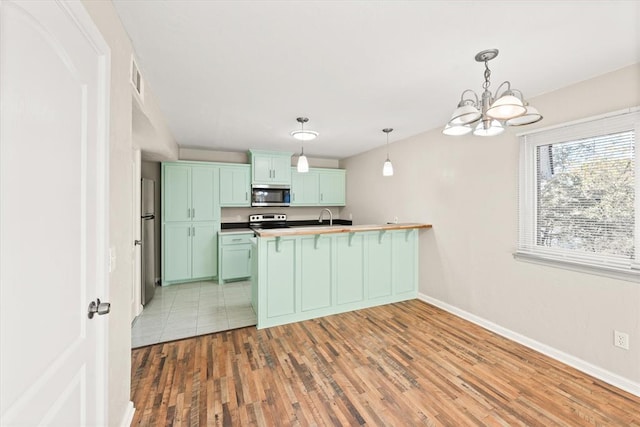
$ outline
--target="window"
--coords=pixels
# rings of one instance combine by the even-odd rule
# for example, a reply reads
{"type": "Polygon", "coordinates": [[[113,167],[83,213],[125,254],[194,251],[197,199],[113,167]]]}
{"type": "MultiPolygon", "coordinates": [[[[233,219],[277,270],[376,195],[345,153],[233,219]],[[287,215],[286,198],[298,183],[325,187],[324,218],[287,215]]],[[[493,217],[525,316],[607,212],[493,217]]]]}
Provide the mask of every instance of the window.
{"type": "Polygon", "coordinates": [[[636,250],[640,236],[638,231],[640,210],[636,204],[635,190],[640,180],[635,154],[640,133],[640,109],[636,108],[623,112],[527,133],[520,136],[520,161],[519,240],[516,258],[552,264],[640,281],[640,271],[636,271],[636,250]]]}

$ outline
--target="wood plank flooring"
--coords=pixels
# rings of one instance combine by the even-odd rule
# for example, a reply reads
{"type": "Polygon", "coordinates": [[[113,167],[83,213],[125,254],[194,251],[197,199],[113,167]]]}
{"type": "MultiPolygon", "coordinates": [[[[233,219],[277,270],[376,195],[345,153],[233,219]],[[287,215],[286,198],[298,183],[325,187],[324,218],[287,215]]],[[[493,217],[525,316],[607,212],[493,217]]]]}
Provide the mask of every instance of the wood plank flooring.
{"type": "Polygon", "coordinates": [[[141,348],[132,351],[132,397],[136,410],[132,425],[165,426],[345,426],[349,425],[390,426],[444,425],[535,426],[640,426],[640,399],[536,352],[418,300],[413,300],[258,331],[251,327],[141,348]]]}

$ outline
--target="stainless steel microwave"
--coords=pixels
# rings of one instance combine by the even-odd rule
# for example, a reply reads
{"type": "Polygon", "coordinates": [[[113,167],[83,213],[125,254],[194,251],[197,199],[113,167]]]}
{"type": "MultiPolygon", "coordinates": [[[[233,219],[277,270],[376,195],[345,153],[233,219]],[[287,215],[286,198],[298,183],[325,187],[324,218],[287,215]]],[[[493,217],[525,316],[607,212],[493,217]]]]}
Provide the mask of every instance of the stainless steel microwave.
{"type": "Polygon", "coordinates": [[[251,206],[256,207],[286,207],[290,206],[290,186],[262,185],[253,185],[252,189],[251,206]]]}

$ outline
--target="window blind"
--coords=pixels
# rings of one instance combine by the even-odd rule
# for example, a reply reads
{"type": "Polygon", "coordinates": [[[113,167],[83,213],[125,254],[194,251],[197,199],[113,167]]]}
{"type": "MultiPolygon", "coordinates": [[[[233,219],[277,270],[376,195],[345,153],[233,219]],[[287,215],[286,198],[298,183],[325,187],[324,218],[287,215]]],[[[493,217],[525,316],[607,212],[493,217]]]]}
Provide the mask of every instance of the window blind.
{"type": "Polygon", "coordinates": [[[639,179],[635,157],[639,136],[640,111],[631,111],[626,113],[590,120],[526,134],[520,137],[521,151],[519,205],[519,232],[518,253],[591,266],[628,270],[634,266],[636,257],[635,251],[639,238],[637,217],[639,213],[635,195],[639,179]]]}

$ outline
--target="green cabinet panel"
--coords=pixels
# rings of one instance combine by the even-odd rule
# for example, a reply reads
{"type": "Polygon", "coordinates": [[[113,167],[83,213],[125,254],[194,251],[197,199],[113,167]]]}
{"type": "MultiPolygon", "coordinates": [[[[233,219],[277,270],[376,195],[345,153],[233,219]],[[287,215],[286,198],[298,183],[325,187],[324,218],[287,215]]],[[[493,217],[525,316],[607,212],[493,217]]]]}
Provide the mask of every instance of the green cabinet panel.
{"type": "Polygon", "coordinates": [[[391,233],[384,231],[369,234],[367,237],[367,245],[368,267],[367,275],[368,279],[368,299],[390,296],[392,292],[392,254],[391,233]]]}
{"type": "Polygon", "coordinates": [[[320,205],[333,206],[344,206],[346,203],[346,175],[344,170],[330,170],[324,169],[319,172],[319,181],[320,205]]]}
{"type": "MultiPolygon", "coordinates": [[[[296,256],[296,249],[297,239],[290,239],[278,238],[267,242],[266,249],[265,265],[266,279],[268,286],[264,289],[266,293],[266,301],[265,314],[267,318],[272,318],[296,313],[296,299],[297,295],[296,288],[295,272],[296,256]]],[[[260,306],[260,310],[264,309],[260,306]]]]}
{"type": "Polygon", "coordinates": [[[393,290],[394,294],[398,294],[414,292],[418,285],[417,280],[418,262],[417,255],[417,230],[407,230],[403,232],[397,232],[392,235],[393,241],[393,290]]]}
{"type": "Polygon", "coordinates": [[[337,305],[341,305],[363,301],[365,296],[364,291],[365,287],[364,276],[364,234],[360,233],[356,234],[340,235],[336,237],[336,266],[337,274],[336,301],[337,305]]]}
{"type": "Polygon", "coordinates": [[[173,281],[191,277],[191,223],[171,223],[164,226],[163,234],[164,246],[162,265],[163,267],[163,281],[173,281]]]}
{"type": "Polygon", "coordinates": [[[292,167],[291,196],[291,206],[319,206],[319,174],[315,171],[310,171],[306,173],[298,173],[296,169],[292,167]]]}
{"type": "Polygon", "coordinates": [[[331,238],[319,235],[309,237],[300,239],[301,261],[301,310],[306,311],[330,307],[331,303],[332,290],[331,245],[332,247],[331,238]]]}
{"type": "Polygon", "coordinates": [[[221,207],[248,207],[252,204],[250,203],[251,179],[251,169],[250,165],[235,165],[231,166],[220,166],[220,203],[221,207]]]}
{"type": "Polygon", "coordinates": [[[191,168],[184,165],[164,165],[163,167],[163,178],[162,183],[163,197],[162,201],[164,208],[162,217],[163,221],[191,221],[191,168]]]}
{"type": "Polygon", "coordinates": [[[191,170],[191,203],[192,207],[191,218],[192,221],[210,221],[220,219],[220,212],[219,203],[217,195],[217,186],[218,180],[217,176],[218,168],[210,166],[194,166],[191,170]]]}
{"type": "Polygon", "coordinates": [[[275,152],[256,150],[250,150],[249,155],[251,163],[252,173],[252,184],[277,185],[291,185],[291,157],[292,153],[288,152],[275,152]]]}
{"type": "Polygon", "coordinates": [[[194,223],[192,226],[192,271],[191,278],[195,279],[200,278],[217,276],[217,235],[219,228],[219,223],[212,222],[210,223],[194,223]]]}

